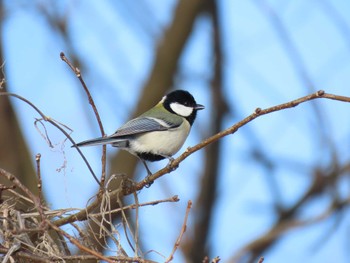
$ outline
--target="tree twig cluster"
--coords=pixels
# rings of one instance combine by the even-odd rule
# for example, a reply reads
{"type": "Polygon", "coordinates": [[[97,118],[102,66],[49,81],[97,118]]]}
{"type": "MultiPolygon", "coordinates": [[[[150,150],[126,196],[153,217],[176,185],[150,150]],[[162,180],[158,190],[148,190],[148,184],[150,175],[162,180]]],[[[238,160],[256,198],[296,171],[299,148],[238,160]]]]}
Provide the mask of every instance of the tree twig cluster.
{"type": "MultiPolygon", "coordinates": [[[[57,210],[52,210],[43,202],[40,163],[41,158],[40,154],[36,155],[36,162],[38,194],[32,192],[14,175],[5,170],[0,168],[0,176],[6,179],[8,184],[0,185],[0,254],[3,254],[2,262],[25,262],[29,260],[36,262],[43,262],[85,260],[97,259],[107,262],[155,262],[146,258],[140,247],[138,231],[139,221],[139,208],[167,202],[176,202],[180,199],[176,196],[161,200],[157,200],[139,204],[137,192],[147,186],[149,180],[154,181],[177,168],[181,163],[192,154],[223,138],[236,132],[242,127],[257,118],[274,112],[292,108],[315,99],[329,99],[344,102],[350,102],[350,98],[326,93],[321,90],[311,94],[292,101],[264,109],[258,108],[250,115],[228,128],[215,134],[196,145],[189,148],[168,166],[151,175],[148,180],[134,182],[122,175],[116,175],[106,176],[106,152],[104,147],[102,153],[102,166],[101,179],[98,178],[80,149],[76,148],[88,167],[92,175],[100,186],[100,191],[85,209],[75,209],[69,208],[57,210]],[[88,220],[99,226],[99,232],[88,236],[108,238],[113,242],[116,249],[115,256],[105,256],[90,246],[91,242],[81,227],[81,221],[88,220]],[[129,248],[135,254],[131,257],[126,251],[125,245],[121,243],[120,238],[121,232],[111,218],[114,213],[119,213],[129,248]],[[125,212],[131,209],[135,210],[135,225],[131,225],[125,212]],[[133,194],[135,204],[129,205],[123,205],[122,197],[133,194]],[[110,183],[117,178],[122,178],[120,187],[116,189],[110,189],[110,183]],[[72,255],[71,248],[73,244],[82,253],[78,255],[72,255]],[[116,202],[120,205],[118,209],[111,209],[112,202],[116,202]],[[62,227],[70,224],[72,233],[62,227]],[[11,197],[6,193],[12,193],[11,197]]],[[[12,96],[30,105],[41,117],[40,121],[49,123],[62,132],[70,142],[75,143],[64,125],[47,116],[32,103],[17,94],[2,92],[0,96],[12,96]]],[[[79,70],[72,65],[62,52],[61,59],[66,62],[78,77],[87,94],[89,102],[93,109],[102,134],[104,136],[104,130],[96,107],[79,70]]],[[[187,227],[187,222],[192,204],[189,200],[185,214],[184,221],[178,237],[169,256],[164,258],[164,262],[171,262],[180,244],[187,227]]],[[[210,262],[219,262],[220,258],[218,257],[211,260],[210,262]]],[[[296,221],[295,226],[308,223],[296,221]]],[[[326,213],[319,218],[320,220],[330,214],[326,213]]],[[[349,203],[335,204],[340,207],[349,203]]],[[[209,262],[208,258],[204,258],[202,262],[209,262]]],[[[262,256],[258,262],[264,262],[262,256]]],[[[84,228],[89,231],[91,226],[84,228]]]]}

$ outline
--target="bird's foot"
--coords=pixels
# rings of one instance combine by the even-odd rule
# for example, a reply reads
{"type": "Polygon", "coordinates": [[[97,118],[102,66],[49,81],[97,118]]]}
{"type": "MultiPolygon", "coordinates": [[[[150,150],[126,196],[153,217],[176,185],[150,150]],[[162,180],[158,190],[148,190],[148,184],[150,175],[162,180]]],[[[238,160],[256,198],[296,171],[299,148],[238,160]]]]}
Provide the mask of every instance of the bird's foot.
{"type": "Polygon", "coordinates": [[[146,176],[144,180],[145,184],[145,187],[148,188],[154,183],[154,180],[151,180],[150,177],[152,174],[148,174],[148,176],[146,176]]]}
{"type": "Polygon", "coordinates": [[[176,170],[177,169],[179,165],[173,166],[173,163],[175,159],[171,157],[166,157],[170,160],[169,161],[166,167],[172,171],[176,170]]]}

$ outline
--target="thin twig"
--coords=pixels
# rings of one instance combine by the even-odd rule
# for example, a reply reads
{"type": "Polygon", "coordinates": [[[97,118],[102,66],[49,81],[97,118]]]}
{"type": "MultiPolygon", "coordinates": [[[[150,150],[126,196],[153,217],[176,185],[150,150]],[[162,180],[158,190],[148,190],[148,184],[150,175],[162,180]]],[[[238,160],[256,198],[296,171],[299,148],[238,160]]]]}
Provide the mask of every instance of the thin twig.
{"type": "MultiPolygon", "coordinates": [[[[122,207],[124,208],[119,208],[111,210],[110,213],[112,214],[121,212],[121,210],[136,209],[140,207],[147,206],[152,206],[156,205],[160,203],[171,202],[177,202],[180,200],[176,194],[175,196],[165,199],[152,201],[138,204],[133,204],[126,206],[122,207]]],[[[99,213],[90,213],[89,216],[100,216],[103,214],[99,213]]]]}
{"type": "Polygon", "coordinates": [[[10,259],[12,254],[16,252],[16,251],[20,249],[20,241],[19,243],[18,241],[14,243],[8,250],[5,256],[2,260],[3,263],[5,263],[9,261],[11,262],[12,261],[8,259],[10,259]]]}
{"type": "Polygon", "coordinates": [[[38,182],[37,186],[39,191],[39,194],[38,194],[42,204],[43,201],[42,188],[41,168],[40,167],[41,154],[39,152],[36,156],[36,166],[37,170],[38,182]]]}
{"type": "MultiPolygon", "coordinates": [[[[25,262],[30,262],[45,263],[49,263],[53,260],[48,257],[45,257],[32,254],[28,253],[29,252],[16,251],[16,258],[24,260],[22,261],[25,262]],[[24,261],[25,260],[27,261],[24,261]]],[[[4,254],[8,252],[9,250],[6,248],[0,247],[0,253],[4,254]]],[[[1,261],[4,262],[6,261],[1,261]]]]}
{"type": "Polygon", "coordinates": [[[87,247],[82,245],[78,240],[74,238],[70,235],[55,225],[53,224],[48,220],[46,220],[46,221],[50,228],[51,228],[57,232],[58,232],[68,239],[68,240],[76,246],[81,250],[87,252],[87,253],[96,257],[101,260],[112,263],[115,261],[110,259],[95,251],[87,247]]]}
{"type": "MultiPolygon", "coordinates": [[[[23,101],[33,108],[42,118],[44,121],[48,122],[54,126],[64,134],[74,146],[75,142],[67,132],[62,128],[60,123],[51,118],[47,116],[37,107],[31,102],[23,97],[13,93],[4,92],[0,92],[0,96],[11,96],[23,101]]],[[[101,185],[98,179],[90,165],[86,158],[82,152],[78,147],[76,147],[77,151],[78,151],[89,170],[92,175],[97,183],[101,185]]]]}
{"type": "Polygon", "coordinates": [[[25,186],[13,175],[5,170],[1,168],[0,169],[0,175],[5,177],[8,180],[12,182],[30,198],[33,202],[43,222],[46,220],[46,217],[43,211],[43,207],[41,203],[41,200],[36,196],[25,186]]]}
{"type": "Polygon", "coordinates": [[[136,204],[135,213],[135,257],[138,257],[139,243],[139,206],[140,208],[138,197],[136,192],[134,192],[135,206],[136,204]]]}
{"type": "MultiPolygon", "coordinates": [[[[62,216],[67,213],[70,212],[76,211],[80,211],[82,209],[76,208],[68,208],[64,209],[60,209],[56,210],[44,211],[44,214],[49,217],[55,217],[62,216]]],[[[23,213],[21,214],[22,218],[30,218],[35,217],[40,215],[36,212],[31,212],[29,213],[23,213]]]]}
{"type": "Polygon", "coordinates": [[[136,253],[135,249],[131,242],[129,238],[128,231],[132,236],[132,238],[135,242],[135,237],[134,233],[133,233],[127,218],[125,213],[123,207],[122,201],[120,197],[120,191],[119,194],[117,196],[118,203],[120,208],[121,208],[121,211],[123,226],[125,234],[125,236],[130,247],[133,251],[135,253],[136,253]]]}
{"type": "Polygon", "coordinates": [[[171,261],[173,259],[174,255],[174,254],[179,246],[182,239],[183,234],[184,234],[187,228],[187,222],[189,213],[192,206],[192,201],[190,200],[189,199],[188,204],[186,210],[186,212],[183,224],[179,235],[175,243],[172,251],[168,258],[167,258],[165,262],[167,263],[171,261]]]}
{"type": "MultiPolygon", "coordinates": [[[[64,213],[71,212],[76,210],[80,210],[74,214],[64,218],[59,219],[53,222],[55,225],[60,226],[77,221],[79,221],[86,220],[86,216],[88,213],[89,217],[94,217],[101,216],[105,213],[98,212],[100,213],[92,213],[91,205],[89,205],[88,208],[84,209],[73,208],[69,209],[65,209],[55,210],[44,212],[47,216],[60,216],[64,214],[64,213]],[[81,216],[81,215],[85,214],[85,217],[81,216]]],[[[160,203],[171,202],[178,202],[179,200],[178,196],[176,195],[169,198],[142,203],[139,204],[138,207],[148,206],[152,206],[156,205],[160,203]]],[[[121,212],[121,210],[136,209],[137,205],[135,204],[130,204],[132,205],[125,206],[121,208],[114,209],[109,212],[112,214],[121,212]]],[[[24,217],[31,217],[38,216],[38,213],[27,213],[22,215],[24,217]]],[[[94,201],[93,206],[94,209],[94,202],[98,203],[98,201],[94,201]]],[[[111,197],[113,196],[112,194],[111,197]]]]}
{"type": "MultiPolygon", "coordinates": [[[[73,66],[72,64],[65,55],[62,51],[60,54],[60,58],[70,67],[77,77],[82,85],[82,86],[84,90],[87,95],[89,103],[94,111],[95,117],[98,123],[100,131],[102,136],[106,135],[104,130],[103,125],[96,106],[89,90],[83,78],[79,68],[73,66]]],[[[100,191],[98,192],[102,193],[105,182],[106,174],[106,145],[103,145],[102,150],[102,171],[100,183],[100,191]]],[[[74,147],[77,148],[78,150],[78,147],[74,147]]]]}
{"type": "Polygon", "coordinates": [[[218,256],[209,261],[209,257],[207,256],[206,255],[202,261],[202,263],[218,263],[220,261],[220,257],[218,256]]]}
{"type": "MultiPolygon", "coordinates": [[[[47,263],[53,262],[51,257],[39,256],[31,254],[27,252],[17,251],[16,254],[17,258],[24,259],[26,259],[32,262],[49,262],[47,263]]],[[[140,258],[136,258],[120,256],[112,256],[108,257],[105,257],[109,259],[113,262],[126,262],[145,263],[156,263],[155,261],[142,259],[140,258]]],[[[73,255],[71,256],[63,256],[59,257],[60,260],[64,260],[66,262],[74,262],[78,261],[95,260],[99,258],[93,255],[73,255]]],[[[1,247],[0,248],[0,253],[2,254],[6,254],[9,250],[9,249],[1,247]]]]}
{"type": "Polygon", "coordinates": [[[8,190],[12,190],[16,188],[16,186],[14,185],[8,186],[0,184],[0,202],[3,202],[2,197],[2,195],[3,191],[8,190]]]}
{"type": "Polygon", "coordinates": [[[51,141],[47,131],[46,127],[42,122],[43,118],[39,119],[36,118],[34,124],[35,127],[38,132],[47,143],[50,148],[54,148],[54,147],[51,141]],[[38,123],[40,123],[42,126],[44,130],[45,134],[42,133],[37,124],[38,123]]]}

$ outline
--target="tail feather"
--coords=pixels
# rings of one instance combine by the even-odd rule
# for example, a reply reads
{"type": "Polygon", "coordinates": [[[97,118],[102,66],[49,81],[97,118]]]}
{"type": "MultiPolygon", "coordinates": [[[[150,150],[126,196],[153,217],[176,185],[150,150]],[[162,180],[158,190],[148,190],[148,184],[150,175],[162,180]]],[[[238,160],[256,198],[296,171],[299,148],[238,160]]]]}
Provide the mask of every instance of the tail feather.
{"type": "Polygon", "coordinates": [[[102,145],[114,143],[118,141],[119,140],[111,137],[99,137],[94,139],[83,141],[74,145],[72,145],[72,147],[76,147],[91,146],[102,145]]]}

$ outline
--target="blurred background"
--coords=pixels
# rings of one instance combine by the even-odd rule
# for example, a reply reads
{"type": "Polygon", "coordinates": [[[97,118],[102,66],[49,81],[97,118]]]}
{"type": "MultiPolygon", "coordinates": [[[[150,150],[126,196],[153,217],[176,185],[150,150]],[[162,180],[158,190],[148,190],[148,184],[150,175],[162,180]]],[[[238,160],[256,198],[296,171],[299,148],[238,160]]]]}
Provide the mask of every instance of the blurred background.
{"type": "MultiPolygon", "coordinates": [[[[206,109],[199,113],[191,133],[180,153],[204,139],[234,124],[253,112],[258,107],[265,108],[289,101],[322,89],[329,93],[350,96],[350,2],[345,0],[245,0],[198,0],[128,1],[2,0],[1,5],[1,60],[4,83],[1,89],[19,94],[32,102],[47,115],[71,128],[73,140],[80,141],[100,136],[98,126],[86,96],[77,78],[59,56],[61,50],[79,68],[98,108],[106,133],[111,134],[124,122],[158,102],[172,88],[187,89],[206,109]]],[[[179,203],[166,203],[140,209],[140,240],[145,257],[160,262],[169,255],[180,232],[188,200],[193,201],[186,232],[173,262],[201,262],[204,257],[220,256],[223,262],[257,262],[260,256],[265,256],[265,262],[348,262],[350,254],[350,180],[350,104],[320,99],[296,107],[260,117],[229,136],[192,155],[182,162],[177,170],[160,178],[149,188],[138,192],[140,203],[179,195],[179,203]]],[[[42,125],[33,126],[38,114],[23,102],[0,96],[0,166],[17,176],[35,192],[35,155],[40,152],[44,194],[48,204],[54,209],[71,207],[83,208],[99,188],[78,154],[62,134],[50,125],[45,125],[52,147],[42,135],[46,132],[42,125]]],[[[107,147],[108,175],[122,173],[139,182],[146,174],[144,167],[133,156],[107,147]]],[[[82,149],[96,174],[101,175],[101,146],[82,149]]],[[[167,160],[149,165],[153,172],[167,165],[167,160]]],[[[95,247],[105,254],[114,255],[113,248],[105,249],[98,242],[95,247]]],[[[125,202],[134,203],[133,197],[127,197],[125,202]]],[[[131,249],[125,244],[125,248],[131,256],[131,249]]],[[[123,231],[117,218],[115,224],[123,231]]]]}

